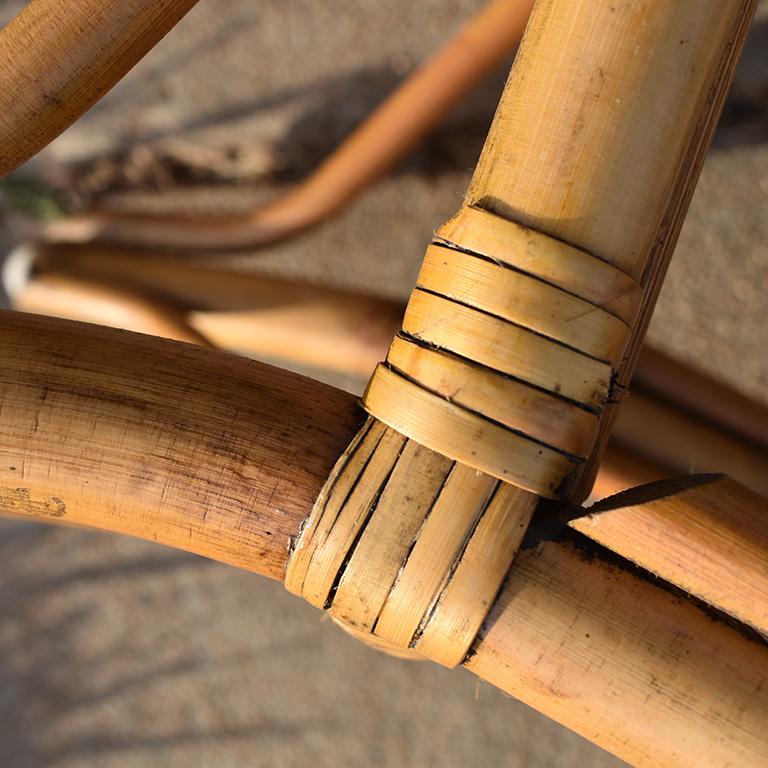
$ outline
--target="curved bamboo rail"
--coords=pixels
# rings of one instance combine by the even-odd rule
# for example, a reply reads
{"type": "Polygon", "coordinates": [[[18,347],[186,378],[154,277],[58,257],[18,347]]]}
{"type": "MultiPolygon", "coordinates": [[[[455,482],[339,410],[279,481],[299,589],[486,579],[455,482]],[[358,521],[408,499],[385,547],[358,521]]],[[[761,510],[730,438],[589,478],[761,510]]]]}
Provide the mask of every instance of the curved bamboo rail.
{"type": "Polygon", "coordinates": [[[243,214],[224,216],[153,216],[105,211],[99,211],[56,222],[47,229],[47,237],[53,240],[78,242],[100,240],[148,246],[188,250],[225,250],[267,245],[309,229],[341,210],[349,201],[399,162],[460,99],[512,52],[522,35],[534,0],[491,0],[455,36],[387,98],[310,176],[289,192],[273,201],[243,214]]]}
{"type": "Polygon", "coordinates": [[[282,578],[288,549],[336,459],[363,419],[352,396],[295,374],[212,350],[107,328],[5,311],[0,313],[0,508],[3,513],[93,527],[132,535],[190,551],[275,578],[282,578]]]}
{"type": "Polygon", "coordinates": [[[49,0],[32,0],[0,33],[0,160],[0,176],[5,175],[43,148],[94,104],[110,89],[195,5],[197,0],[49,0]]]}
{"type": "Polygon", "coordinates": [[[719,621],[692,603],[627,569],[610,554],[584,546],[577,538],[562,537],[555,541],[543,541],[518,553],[508,579],[487,620],[474,655],[465,664],[474,673],[637,767],[763,766],[768,756],[768,734],[765,727],[768,698],[764,682],[768,673],[768,646],[719,621]]]}
{"type": "MultiPolygon", "coordinates": [[[[291,541],[296,537],[332,465],[364,417],[351,396],[287,372],[217,352],[127,332],[4,311],[0,325],[0,417],[4,438],[0,443],[0,509],[5,513],[42,521],[88,526],[133,535],[202,555],[274,578],[282,578],[291,541]]],[[[768,648],[708,615],[705,611],[583,545],[563,528],[529,536],[466,665],[474,673],[637,765],[724,765],[729,757],[742,766],[760,765],[768,751],[763,719],[768,703],[768,648]],[[733,723],[739,734],[727,739],[715,723],[733,723]]]]}

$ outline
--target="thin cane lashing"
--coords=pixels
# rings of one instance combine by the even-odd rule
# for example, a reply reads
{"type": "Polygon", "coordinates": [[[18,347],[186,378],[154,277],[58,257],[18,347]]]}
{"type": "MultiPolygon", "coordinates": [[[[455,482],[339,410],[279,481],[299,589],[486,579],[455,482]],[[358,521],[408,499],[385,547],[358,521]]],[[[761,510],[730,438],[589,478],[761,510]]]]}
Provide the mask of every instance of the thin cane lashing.
{"type": "Polygon", "coordinates": [[[611,383],[630,336],[629,316],[638,306],[641,288],[632,278],[590,254],[479,208],[466,208],[438,231],[427,251],[404,317],[402,333],[395,340],[385,363],[376,368],[363,401],[367,411],[388,425],[441,454],[543,497],[558,497],[565,480],[592,452],[599,416],[611,395],[611,383]]]}
{"type": "Polygon", "coordinates": [[[669,251],[678,231],[666,221],[679,218],[687,201],[679,180],[694,177],[715,118],[754,2],[730,0],[716,7],[687,0],[589,0],[538,0],[462,210],[432,238],[400,330],[369,383],[362,403],[372,418],[335,467],[288,560],[287,585],[357,633],[453,665],[482,650],[483,623],[513,563],[534,508],[541,497],[571,500],[586,464],[598,451],[605,415],[627,389],[615,383],[640,336],[664,265],[652,257],[661,247],[669,251]]]}
{"type": "Polygon", "coordinates": [[[515,493],[513,488],[488,475],[450,459],[407,438],[375,419],[370,419],[335,467],[290,556],[285,581],[286,587],[318,607],[330,609],[331,616],[360,638],[371,637],[373,646],[402,656],[409,647],[413,656],[426,656],[448,667],[462,662],[511,564],[538,499],[535,495],[515,493]]]}
{"type": "Polygon", "coordinates": [[[557,496],[565,478],[590,455],[597,433],[600,412],[609,398],[612,378],[630,334],[629,318],[638,305],[641,289],[631,277],[582,251],[478,208],[466,208],[440,230],[429,246],[399,333],[384,363],[376,369],[363,399],[373,417],[335,469],[289,561],[286,586],[321,608],[328,608],[334,620],[377,647],[402,655],[409,649],[451,667],[463,661],[512,563],[539,496],[557,496]]]}

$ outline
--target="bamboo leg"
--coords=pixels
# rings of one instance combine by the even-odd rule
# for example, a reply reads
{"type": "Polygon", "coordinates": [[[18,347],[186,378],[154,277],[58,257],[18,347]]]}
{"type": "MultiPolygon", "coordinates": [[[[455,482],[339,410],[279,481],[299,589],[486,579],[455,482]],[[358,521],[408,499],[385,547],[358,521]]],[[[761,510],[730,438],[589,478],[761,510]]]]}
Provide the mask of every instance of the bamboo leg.
{"type": "Polygon", "coordinates": [[[731,76],[757,3],[740,0],[704,7],[698,2],[567,2],[563,0],[542,0],[537,4],[469,190],[467,202],[488,209],[588,251],[643,282],[644,298],[623,363],[619,368],[616,391],[600,426],[600,435],[590,461],[574,480],[574,495],[586,497],[607,439],[622,389],[628,385],[647,324],[708,146],[731,76]]]}
{"type": "Polygon", "coordinates": [[[78,118],[120,80],[195,4],[196,0],[32,0],[0,33],[0,175],[5,175],[39,151],[78,118]]]}
{"type": "Polygon", "coordinates": [[[196,266],[185,261],[159,260],[153,252],[126,250],[108,246],[26,244],[16,249],[5,262],[4,285],[15,309],[93,322],[190,341],[193,336],[219,347],[261,358],[277,359],[286,364],[309,366],[366,378],[384,354],[405,310],[400,303],[311,283],[196,266]]]}
{"type": "Polygon", "coordinates": [[[99,324],[115,328],[121,328],[203,346],[211,346],[206,337],[188,324],[184,312],[166,304],[151,300],[125,288],[119,288],[95,281],[50,273],[30,280],[14,299],[14,309],[22,311],[99,324]]]}

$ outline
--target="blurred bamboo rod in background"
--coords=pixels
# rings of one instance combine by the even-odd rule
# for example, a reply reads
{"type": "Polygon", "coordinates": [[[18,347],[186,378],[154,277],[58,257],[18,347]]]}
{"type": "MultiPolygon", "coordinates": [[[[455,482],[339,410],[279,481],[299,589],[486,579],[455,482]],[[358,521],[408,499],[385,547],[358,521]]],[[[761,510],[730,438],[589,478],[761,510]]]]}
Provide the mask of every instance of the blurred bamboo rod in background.
{"type": "Polygon", "coordinates": [[[188,250],[223,250],[267,245],[294,235],[320,223],[343,208],[349,201],[395,165],[479,82],[511,54],[521,37],[534,0],[491,0],[464,27],[418,70],[404,81],[310,176],[289,192],[273,201],[244,214],[202,216],[129,214],[104,210],[64,219],[51,225],[46,235],[50,240],[83,242],[101,240],[147,246],[188,250]]]}

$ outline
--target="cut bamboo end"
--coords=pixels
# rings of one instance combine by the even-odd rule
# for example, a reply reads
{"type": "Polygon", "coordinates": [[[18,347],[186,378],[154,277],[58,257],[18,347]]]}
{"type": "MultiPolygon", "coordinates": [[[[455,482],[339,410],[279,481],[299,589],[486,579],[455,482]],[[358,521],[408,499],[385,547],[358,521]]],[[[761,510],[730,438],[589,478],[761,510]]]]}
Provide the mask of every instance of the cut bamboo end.
{"type": "Polygon", "coordinates": [[[632,489],[602,501],[589,509],[586,514],[570,521],[571,527],[650,572],[753,628],[768,638],[768,501],[724,475],[700,475],[659,482],[632,489]]]}
{"type": "Polygon", "coordinates": [[[538,497],[499,482],[496,478],[456,462],[396,432],[375,419],[370,419],[333,471],[289,559],[285,581],[286,587],[315,605],[329,610],[332,617],[355,635],[397,655],[430,658],[446,666],[457,666],[465,657],[510,566],[538,497]]]}

